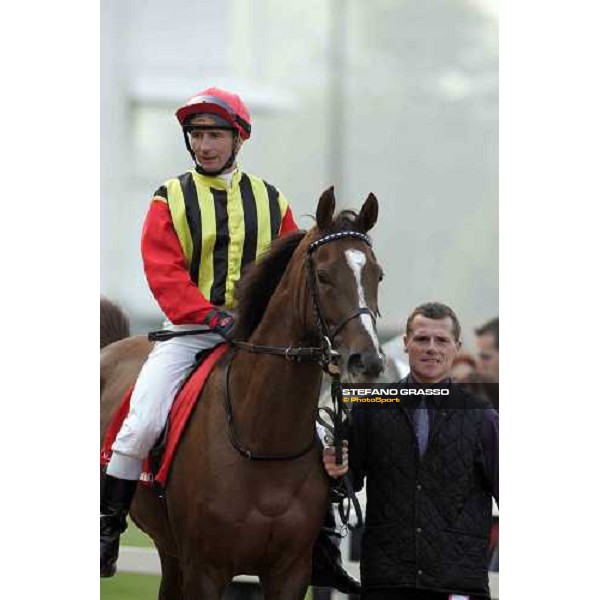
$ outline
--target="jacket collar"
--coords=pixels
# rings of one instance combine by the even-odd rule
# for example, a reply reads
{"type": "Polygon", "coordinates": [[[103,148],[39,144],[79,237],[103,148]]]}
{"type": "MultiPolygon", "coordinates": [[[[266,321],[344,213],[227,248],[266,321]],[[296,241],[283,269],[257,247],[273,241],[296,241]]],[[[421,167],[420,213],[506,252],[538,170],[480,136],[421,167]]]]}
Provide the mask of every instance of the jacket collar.
{"type": "Polygon", "coordinates": [[[237,167],[233,174],[230,184],[224,179],[218,176],[210,176],[201,174],[192,168],[191,172],[196,180],[211,188],[221,190],[227,190],[231,187],[238,185],[241,178],[241,171],[237,167]]]}

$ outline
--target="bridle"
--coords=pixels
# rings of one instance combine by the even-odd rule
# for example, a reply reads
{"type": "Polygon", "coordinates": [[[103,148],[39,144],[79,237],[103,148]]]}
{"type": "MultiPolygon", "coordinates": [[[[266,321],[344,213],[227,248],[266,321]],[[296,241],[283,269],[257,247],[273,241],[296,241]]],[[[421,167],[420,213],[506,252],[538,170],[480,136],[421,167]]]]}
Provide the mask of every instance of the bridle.
{"type": "Polygon", "coordinates": [[[285,347],[263,346],[235,340],[230,342],[233,347],[254,353],[280,355],[289,360],[299,361],[305,359],[313,360],[322,366],[325,372],[330,374],[329,365],[336,363],[340,357],[339,353],[333,349],[333,340],[351,320],[363,314],[369,315],[375,326],[377,317],[369,307],[360,307],[343,319],[332,331],[323,315],[321,304],[319,300],[318,287],[313,258],[314,252],[323,245],[343,239],[353,238],[361,240],[371,247],[370,238],[365,234],[354,231],[345,231],[337,233],[326,235],[314,241],[309,245],[305,261],[307,270],[307,278],[313,306],[317,316],[317,327],[320,346],[316,347],[285,347]]]}
{"type": "Polygon", "coordinates": [[[350,231],[346,231],[327,235],[311,243],[308,249],[307,254],[306,262],[308,274],[308,281],[314,308],[317,315],[317,324],[322,346],[326,346],[328,350],[330,360],[324,366],[325,370],[330,374],[328,366],[331,362],[331,353],[336,352],[336,357],[340,357],[338,353],[332,349],[332,342],[335,338],[348,323],[355,318],[363,314],[368,314],[371,318],[375,327],[376,323],[376,315],[367,307],[360,307],[345,318],[332,331],[323,316],[319,299],[316,273],[314,268],[313,255],[318,248],[328,243],[347,238],[356,238],[362,240],[371,248],[371,243],[369,238],[366,234],[350,231]]]}
{"type": "MultiPolygon", "coordinates": [[[[223,381],[223,400],[228,423],[228,432],[230,440],[235,449],[244,457],[252,460],[277,461],[298,459],[309,452],[314,445],[314,437],[307,446],[298,452],[285,454],[263,455],[255,453],[244,447],[236,436],[233,411],[230,395],[230,369],[235,348],[254,353],[280,355],[289,360],[300,361],[306,359],[316,361],[332,378],[332,397],[335,403],[339,393],[339,373],[331,371],[329,367],[339,361],[340,355],[332,346],[332,341],[350,321],[361,315],[368,314],[376,324],[376,315],[367,307],[360,307],[342,320],[332,331],[324,317],[319,298],[317,282],[313,259],[314,252],[323,245],[344,239],[352,238],[361,240],[371,247],[371,241],[367,235],[353,231],[345,231],[324,236],[312,242],[307,250],[306,263],[308,283],[312,301],[317,317],[317,327],[321,345],[317,347],[284,347],[262,346],[235,340],[230,342],[233,348],[224,358],[223,381]]],[[[341,422],[341,416],[336,416],[334,423],[341,422]]],[[[338,402],[339,410],[348,409],[338,402]]],[[[341,455],[341,444],[336,451],[341,455]]],[[[328,429],[333,429],[319,419],[328,429]]]]}

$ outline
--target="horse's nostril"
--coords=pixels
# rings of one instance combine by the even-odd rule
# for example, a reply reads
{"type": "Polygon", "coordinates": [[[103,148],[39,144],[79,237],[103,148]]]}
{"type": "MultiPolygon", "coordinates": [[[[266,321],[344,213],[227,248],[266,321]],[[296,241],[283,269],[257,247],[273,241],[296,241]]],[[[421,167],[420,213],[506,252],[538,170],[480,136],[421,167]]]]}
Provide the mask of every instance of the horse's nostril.
{"type": "Polygon", "coordinates": [[[354,353],[349,356],[348,361],[348,370],[353,373],[364,373],[364,364],[360,353],[354,353]]]}
{"type": "Polygon", "coordinates": [[[358,374],[365,374],[371,376],[378,376],[384,369],[385,363],[381,355],[373,352],[365,353],[360,353],[356,352],[351,354],[348,359],[348,369],[351,373],[358,374]]]}
{"type": "Polygon", "coordinates": [[[373,355],[367,362],[366,368],[366,372],[370,375],[376,376],[380,374],[384,369],[385,365],[383,360],[377,355],[373,355]]]}

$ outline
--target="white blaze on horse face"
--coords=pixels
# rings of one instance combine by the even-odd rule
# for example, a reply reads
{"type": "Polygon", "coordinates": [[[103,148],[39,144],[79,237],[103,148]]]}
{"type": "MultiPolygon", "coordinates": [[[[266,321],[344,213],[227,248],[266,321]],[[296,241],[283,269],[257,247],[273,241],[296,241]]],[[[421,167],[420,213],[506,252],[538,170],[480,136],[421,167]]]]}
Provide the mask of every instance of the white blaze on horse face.
{"type": "MultiPolygon", "coordinates": [[[[354,275],[357,285],[359,308],[367,308],[364,291],[361,280],[362,270],[367,260],[364,252],[357,250],[346,250],[345,254],[347,262],[354,275]]],[[[360,319],[365,329],[371,337],[373,341],[374,348],[379,352],[379,342],[370,316],[366,314],[361,314],[360,319]]]]}

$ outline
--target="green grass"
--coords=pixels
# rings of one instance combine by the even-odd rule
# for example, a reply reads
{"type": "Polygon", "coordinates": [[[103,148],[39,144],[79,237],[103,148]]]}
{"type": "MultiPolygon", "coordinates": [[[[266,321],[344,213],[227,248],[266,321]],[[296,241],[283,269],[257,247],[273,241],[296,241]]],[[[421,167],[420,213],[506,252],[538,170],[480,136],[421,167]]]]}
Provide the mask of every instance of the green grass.
{"type": "Polygon", "coordinates": [[[142,531],[128,518],[128,527],[124,534],[122,535],[120,543],[121,546],[148,547],[154,547],[154,544],[151,538],[142,531]]]}
{"type": "MultiPolygon", "coordinates": [[[[111,578],[101,579],[100,586],[101,600],[157,600],[160,583],[160,576],[146,575],[120,572],[111,578]]],[[[122,536],[120,546],[148,547],[154,547],[153,540],[137,527],[129,518],[128,527],[122,536]]]]}
{"type": "Polygon", "coordinates": [[[157,600],[160,583],[160,576],[155,576],[125,573],[118,573],[113,578],[101,579],[100,584],[101,600],[157,600]]]}

